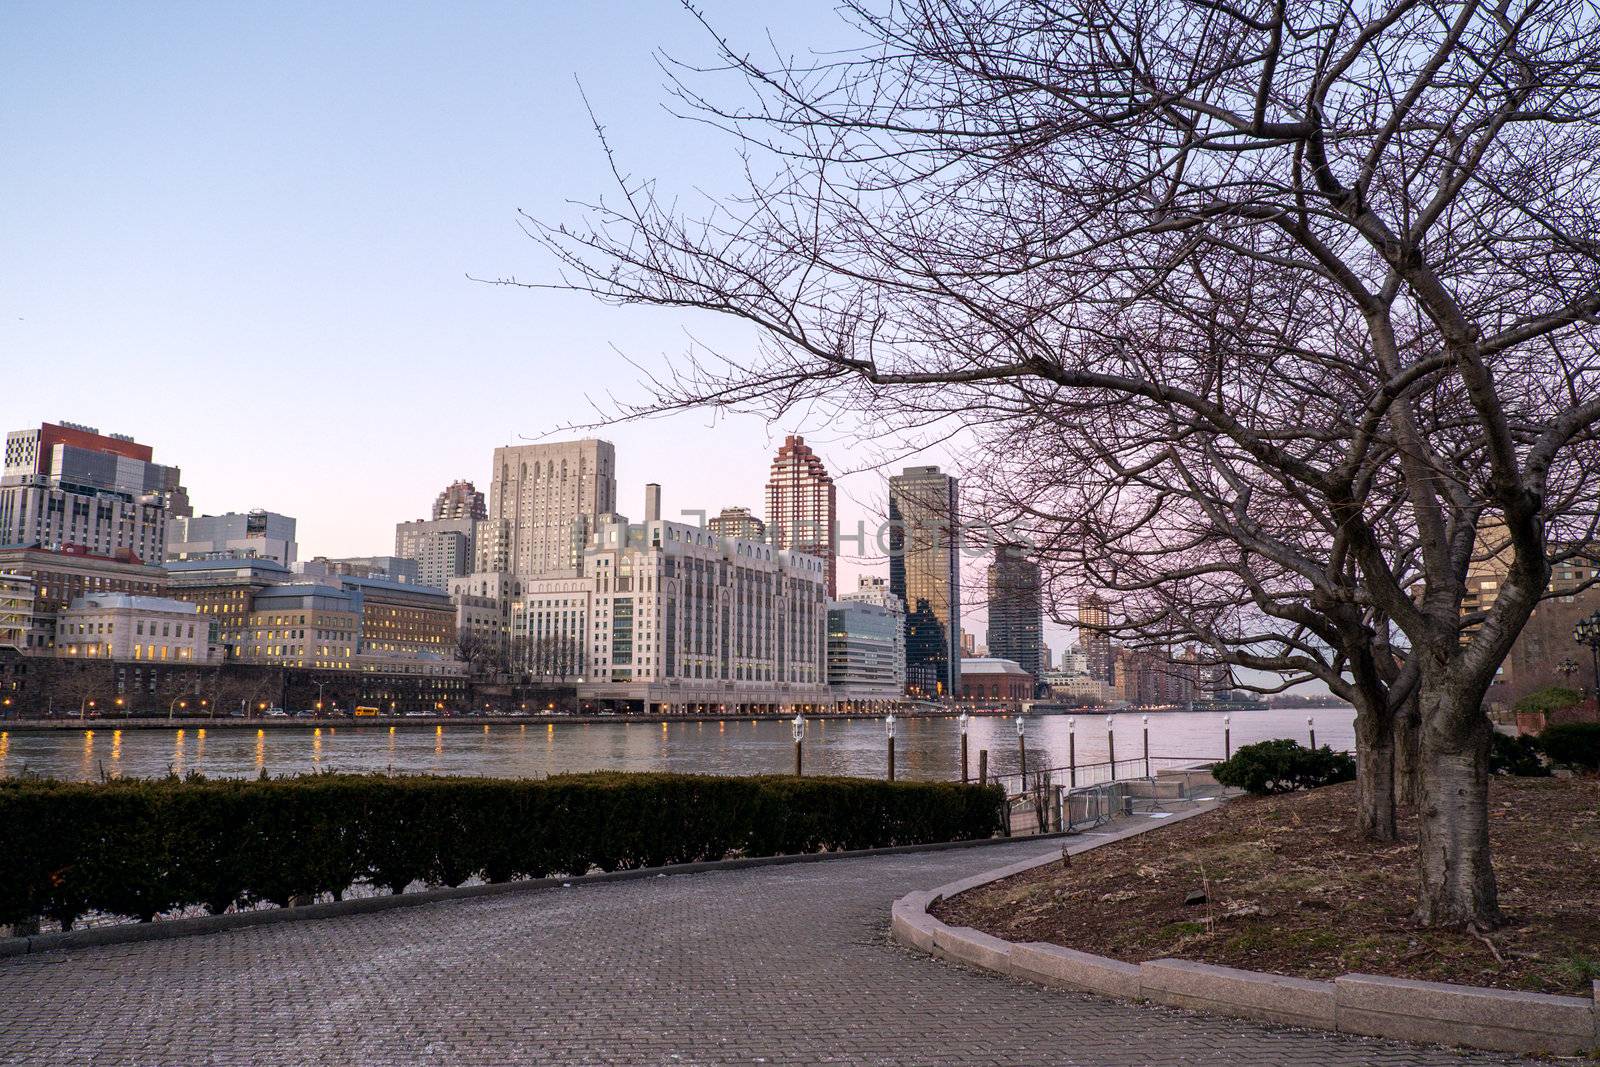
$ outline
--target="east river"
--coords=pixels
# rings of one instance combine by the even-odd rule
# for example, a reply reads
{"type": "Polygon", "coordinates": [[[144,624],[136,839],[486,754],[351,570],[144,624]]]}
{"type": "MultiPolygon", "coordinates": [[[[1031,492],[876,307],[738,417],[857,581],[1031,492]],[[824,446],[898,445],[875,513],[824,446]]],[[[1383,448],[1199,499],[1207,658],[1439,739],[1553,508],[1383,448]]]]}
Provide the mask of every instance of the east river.
{"type": "MultiPolygon", "coordinates": [[[[0,777],[28,774],[76,780],[199,772],[207,776],[278,775],[327,770],[530,777],[589,770],[657,770],[734,775],[789,772],[793,765],[793,745],[788,721],[733,719],[693,722],[625,721],[590,723],[514,719],[462,720],[441,726],[361,726],[350,723],[288,723],[260,729],[227,726],[117,730],[111,722],[92,723],[89,729],[45,732],[0,730],[0,777]]],[[[805,773],[881,777],[887,760],[882,719],[817,719],[808,722],[804,751],[805,773]]],[[[960,732],[954,717],[899,719],[896,744],[896,776],[911,779],[950,779],[960,774],[960,732]]],[[[1073,731],[1066,715],[1031,716],[1025,725],[1029,769],[1067,766],[1073,734],[1078,766],[1105,760],[1109,747],[1105,714],[1079,714],[1073,731]]],[[[1353,748],[1353,711],[1346,709],[1240,711],[1231,716],[1232,747],[1281,736],[1308,742],[1307,715],[1314,716],[1317,744],[1353,748]]],[[[1166,712],[1149,716],[1150,752],[1153,757],[1221,758],[1224,745],[1222,714],[1166,712]]],[[[1020,758],[1014,719],[975,715],[969,726],[969,763],[976,775],[979,749],[987,749],[992,773],[1015,773],[1020,758]]],[[[1124,712],[1112,717],[1117,759],[1143,757],[1141,715],[1124,712]]]]}

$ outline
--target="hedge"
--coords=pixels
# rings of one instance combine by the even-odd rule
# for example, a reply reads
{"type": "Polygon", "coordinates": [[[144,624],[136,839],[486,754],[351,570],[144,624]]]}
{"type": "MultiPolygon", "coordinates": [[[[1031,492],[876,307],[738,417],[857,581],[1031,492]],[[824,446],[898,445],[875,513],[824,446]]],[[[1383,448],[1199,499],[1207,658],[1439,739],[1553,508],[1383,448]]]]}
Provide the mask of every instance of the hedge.
{"type": "Polygon", "coordinates": [[[1584,771],[1600,771],[1600,723],[1566,723],[1547,726],[1538,736],[1538,745],[1554,764],[1584,771]]]}
{"type": "Polygon", "coordinates": [[[1242,789],[1254,795],[1270,795],[1353,780],[1356,775],[1355,761],[1346,753],[1335,752],[1327,745],[1311,750],[1290,739],[1276,739],[1243,746],[1234,752],[1230,758],[1212,766],[1213,777],[1220,785],[1242,789]]]}
{"type": "Polygon", "coordinates": [[[173,909],[201,907],[215,914],[235,905],[278,904],[329,893],[336,899],[359,883],[399,893],[414,882],[453,887],[475,877],[491,882],[754,856],[832,851],[991,837],[1004,826],[1004,798],[998,787],[840,778],[736,777],[601,772],[528,780],[444,776],[318,775],[250,780],[167,779],[77,783],[32,779],[0,780],[0,923],[21,923],[45,916],[68,928],[84,913],[101,912],[145,921],[173,909]]]}

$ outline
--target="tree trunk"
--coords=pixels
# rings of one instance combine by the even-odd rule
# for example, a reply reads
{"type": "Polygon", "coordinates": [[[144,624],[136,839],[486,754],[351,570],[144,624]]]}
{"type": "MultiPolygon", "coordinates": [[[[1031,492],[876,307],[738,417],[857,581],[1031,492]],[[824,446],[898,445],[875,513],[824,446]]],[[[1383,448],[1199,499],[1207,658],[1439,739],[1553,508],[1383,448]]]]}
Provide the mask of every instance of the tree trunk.
{"type": "Polygon", "coordinates": [[[1493,726],[1477,707],[1468,715],[1460,705],[1460,695],[1448,690],[1430,693],[1425,686],[1422,698],[1421,762],[1418,857],[1420,885],[1416,920],[1426,926],[1493,928],[1504,920],[1499,908],[1488,834],[1488,754],[1493,726]]]}
{"type": "Polygon", "coordinates": [[[1421,718],[1416,696],[1414,694],[1394,716],[1395,790],[1397,804],[1413,808],[1419,803],[1421,766],[1420,735],[1421,718]]]}
{"type": "Polygon", "coordinates": [[[1395,755],[1392,716],[1386,708],[1363,702],[1357,705],[1356,734],[1357,786],[1357,830],[1366,839],[1379,841],[1392,841],[1397,839],[1395,776],[1395,755]]]}

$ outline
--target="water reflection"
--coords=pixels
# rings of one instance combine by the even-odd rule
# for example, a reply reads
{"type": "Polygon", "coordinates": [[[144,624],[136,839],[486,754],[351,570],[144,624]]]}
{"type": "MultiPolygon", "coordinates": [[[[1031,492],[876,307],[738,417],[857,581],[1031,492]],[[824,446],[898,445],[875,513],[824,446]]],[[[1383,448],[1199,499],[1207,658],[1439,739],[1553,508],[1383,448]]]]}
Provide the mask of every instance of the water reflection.
{"type": "MultiPolygon", "coordinates": [[[[461,723],[465,728],[345,725],[342,735],[330,724],[236,729],[220,721],[205,730],[126,730],[112,735],[105,773],[141,777],[196,771],[211,776],[303,773],[311,770],[420,772],[522,777],[598,769],[657,770],[723,774],[784,773],[793,767],[791,720],[746,720],[687,722],[544,723],[543,745],[528,745],[528,725],[461,723]]],[[[96,780],[108,746],[91,732],[12,732],[0,733],[0,774],[34,773],[67,779],[96,780]]],[[[844,720],[807,717],[805,762],[807,773],[882,776],[887,749],[882,719],[844,720]]],[[[1111,745],[1106,716],[1079,715],[1072,727],[1065,715],[1027,719],[1025,743],[1029,768],[1066,767],[1071,754],[1079,767],[1106,759],[1111,745]]],[[[960,731],[954,718],[900,719],[896,751],[897,773],[906,778],[958,778],[960,771],[960,731]]],[[[1221,758],[1224,745],[1222,715],[1209,713],[1151,714],[1150,757],[1221,758]]],[[[1015,721],[976,715],[969,722],[969,765],[974,776],[984,751],[992,774],[1014,773],[1020,760],[1015,721]]],[[[1236,713],[1231,724],[1231,747],[1278,736],[1308,741],[1305,711],[1236,713]]],[[[1341,749],[1353,745],[1352,713],[1320,708],[1315,714],[1317,741],[1341,749]]],[[[1144,726],[1137,715],[1124,715],[1109,722],[1118,757],[1135,760],[1144,754],[1144,726]]]]}

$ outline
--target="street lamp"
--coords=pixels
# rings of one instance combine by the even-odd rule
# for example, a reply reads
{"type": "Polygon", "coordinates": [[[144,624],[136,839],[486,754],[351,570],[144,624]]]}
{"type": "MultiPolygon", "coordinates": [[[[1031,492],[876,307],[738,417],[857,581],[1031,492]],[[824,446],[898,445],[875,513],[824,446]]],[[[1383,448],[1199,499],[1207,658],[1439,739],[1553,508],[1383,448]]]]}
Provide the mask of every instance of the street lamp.
{"type": "Polygon", "coordinates": [[[1105,722],[1108,742],[1108,753],[1110,768],[1110,776],[1112,781],[1116,781],[1116,763],[1114,729],[1114,716],[1107,715],[1105,722]]]}
{"type": "Polygon", "coordinates": [[[1590,647],[1594,670],[1594,687],[1590,693],[1591,697],[1600,692],[1600,611],[1597,612],[1578,622],[1574,629],[1574,638],[1577,643],[1590,647]]]}
{"type": "Polygon", "coordinates": [[[895,781],[895,749],[896,717],[892,712],[886,716],[884,721],[887,745],[887,777],[890,782],[895,781]]]}
{"type": "Polygon", "coordinates": [[[1019,774],[1020,788],[1025,791],[1027,784],[1026,777],[1026,754],[1025,739],[1026,723],[1024,717],[1020,714],[1015,717],[1015,723],[1019,748],[1019,774]]]}
{"type": "Polygon", "coordinates": [[[1224,715],[1222,722],[1224,726],[1225,744],[1225,759],[1231,759],[1231,716],[1224,715]]]}
{"type": "Polygon", "coordinates": [[[794,744],[794,775],[799,778],[803,772],[803,743],[805,732],[805,719],[803,714],[797,713],[791,722],[791,731],[794,744]]]}
{"type": "Polygon", "coordinates": [[[969,742],[968,735],[970,717],[964,709],[957,717],[960,734],[960,740],[961,780],[965,785],[969,780],[968,746],[969,742]]]}
{"type": "Polygon", "coordinates": [[[1067,722],[1069,733],[1069,788],[1076,788],[1076,738],[1075,733],[1076,721],[1075,717],[1068,717],[1067,722]]]}
{"type": "Polygon", "coordinates": [[[1149,717],[1150,715],[1146,714],[1142,716],[1143,738],[1143,754],[1145,773],[1146,778],[1150,777],[1149,717]]]}

